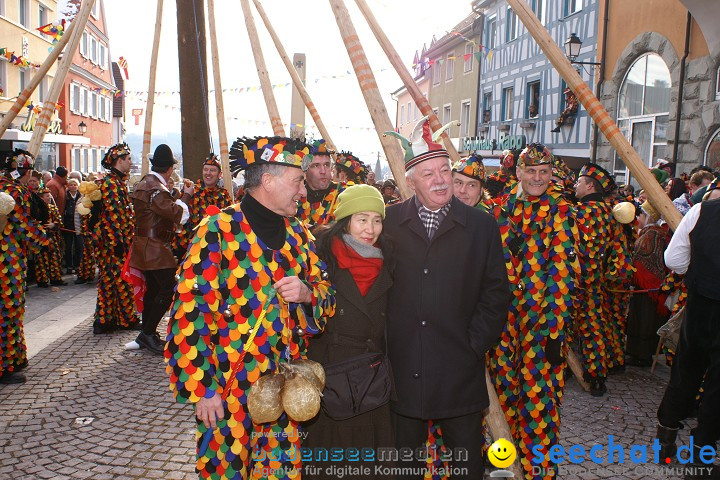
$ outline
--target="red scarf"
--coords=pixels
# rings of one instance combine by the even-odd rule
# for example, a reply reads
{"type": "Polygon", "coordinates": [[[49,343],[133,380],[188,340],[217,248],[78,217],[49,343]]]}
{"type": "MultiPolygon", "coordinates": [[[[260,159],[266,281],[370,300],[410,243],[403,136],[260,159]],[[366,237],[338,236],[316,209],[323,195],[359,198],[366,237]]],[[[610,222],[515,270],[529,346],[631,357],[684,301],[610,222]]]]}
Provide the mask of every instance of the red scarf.
{"type": "Polygon", "coordinates": [[[366,258],[358,254],[355,250],[348,246],[340,239],[336,237],[332,239],[331,248],[332,252],[336,258],[338,267],[348,270],[356,283],[361,295],[365,296],[375,281],[382,267],[383,259],[379,258],[366,258]]]}

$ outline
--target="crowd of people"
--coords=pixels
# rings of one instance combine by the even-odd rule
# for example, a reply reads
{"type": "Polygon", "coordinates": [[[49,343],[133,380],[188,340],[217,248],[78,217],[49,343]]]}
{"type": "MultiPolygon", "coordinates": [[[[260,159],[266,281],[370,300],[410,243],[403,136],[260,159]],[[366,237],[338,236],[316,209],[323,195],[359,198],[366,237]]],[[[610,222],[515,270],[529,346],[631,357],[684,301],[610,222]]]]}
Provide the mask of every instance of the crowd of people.
{"type": "Polygon", "coordinates": [[[499,170],[488,175],[481,156],[471,155],[454,164],[423,119],[410,139],[405,139],[405,178],[414,195],[402,201],[393,180],[376,181],[375,173],[350,152],[331,152],[323,140],[311,142],[281,137],[238,138],[230,150],[232,174],[243,173],[245,185],[234,199],[222,187],[219,158],[209,155],[197,182],[173,177],[176,160],[167,144],[156,147],[150,172],[128,190],[130,151],[125,143],[110,147],[102,162],[106,173],[88,179],[59,167],[49,179],[34,171],[32,155],[18,150],[4,160],[0,191],[14,200],[2,227],[2,296],[1,383],[21,382],[25,361],[22,319],[29,270],[39,286],[63,285],[61,268],[77,273],[76,283],[89,283],[98,275],[94,334],[138,329],[137,343],[151,354],[164,355],[176,401],[194,405],[197,422],[197,470],[201,478],[295,478],[300,467],[305,478],[332,478],[313,467],[328,466],[328,458],[312,454],[337,448],[377,449],[390,448],[449,452],[387,463],[375,456],[375,464],[390,468],[392,478],[482,478],[487,430],[483,416],[489,402],[485,373],[499,400],[527,478],[554,478],[549,449],[559,443],[560,410],[566,378],[577,374],[594,397],[606,395],[608,375],[623,374],[626,365],[649,368],[660,349],[658,328],[685,309],[677,351],[664,347],[665,361],[672,366],[672,379],[659,410],[657,436],[667,456],[673,455],[677,430],[700,402],[694,448],[715,444],[720,434],[718,415],[718,349],[720,208],[718,174],[703,166],[677,177],[671,162],[659,161],[650,171],[685,218],[674,235],[654,205],[631,185],[616,185],[613,175],[593,162],[575,172],[541,143],[502,153],[499,170]],[[282,391],[282,407],[273,422],[255,423],[247,403],[259,379],[291,371],[304,358],[320,363],[328,374],[321,412],[307,423],[289,412],[306,397],[297,390],[282,391]],[[161,338],[157,327],[169,309],[167,337],[161,338]],[[539,464],[532,451],[539,446],[545,458],[539,464]],[[574,356],[582,369],[572,372],[568,365],[574,356]]]}

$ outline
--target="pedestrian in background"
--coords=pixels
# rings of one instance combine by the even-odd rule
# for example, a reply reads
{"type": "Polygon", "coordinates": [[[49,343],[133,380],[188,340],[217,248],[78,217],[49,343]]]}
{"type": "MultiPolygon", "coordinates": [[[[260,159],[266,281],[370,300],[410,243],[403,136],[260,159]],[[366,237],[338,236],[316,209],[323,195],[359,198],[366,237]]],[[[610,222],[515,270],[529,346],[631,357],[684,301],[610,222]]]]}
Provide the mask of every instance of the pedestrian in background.
{"type": "Polygon", "coordinates": [[[82,252],[82,238],[79,234],[79,226],[76,222],[77,213],[76,208],[81,196],[78,191],[79,181],[71,177],[67,183],[67,188],[65,202],[65,208],[63,212],[63,235],[65,247],[64,258],[65,259],[66,273],[71,274],[76,273],[80,265],[82,252]]]}

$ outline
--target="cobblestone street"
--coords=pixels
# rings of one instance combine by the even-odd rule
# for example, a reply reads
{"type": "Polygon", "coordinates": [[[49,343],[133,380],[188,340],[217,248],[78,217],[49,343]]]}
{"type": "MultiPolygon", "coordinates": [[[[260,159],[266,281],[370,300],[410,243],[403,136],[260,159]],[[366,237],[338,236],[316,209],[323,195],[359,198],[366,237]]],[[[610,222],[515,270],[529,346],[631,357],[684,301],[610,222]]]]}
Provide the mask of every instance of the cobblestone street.
{"type": "MultiPolygon", "coordinates": [[[[125,351],[124,344],[134,339],[134,331],[97,336],[91,333],[91,319],[94,285],[71,285],[54,292],[30,287],[26,331],[33,356],[25,372],[28,378],[26,385],[0,385],[0,479],[59,479],[82,478],[103,479],[194,478],[194,426],[190,408],[175,404],[168,389],[162,358],[139,351],[125,351]],[[37,322],[51,323],[53,311],[65,315],[69,308],[84,318],[63,317],[56,320],[60,324],[74,321],[74,325],[45,346],[34,346],[41,335],[37,322]]],[[[631,444],[651,445],[655,427],[655,412],[669,374],[668,367],[660,364],[653,375],[648,369],[629,368],[626,373],[612,376],[609,381],[609,395],[597,399],[582,391],[573,379],[568,382],[562,413],[562,443],[566,448],[577,443],[589,448],[596,443],[603,445],[606,457],[608,435],[625,448],[626,465],[631,444]]],[[[569,468],[560,471],[562,479],[636,479],[681,478],[667,470],[651,472],[633,465],[623,470],[605,464],[603,469],[582,473],[569,468]]],[[[687,444],[688,429],[679,436],[687,444]]],[[[53,331],[63,332],[57,324],[53,331]]]]}

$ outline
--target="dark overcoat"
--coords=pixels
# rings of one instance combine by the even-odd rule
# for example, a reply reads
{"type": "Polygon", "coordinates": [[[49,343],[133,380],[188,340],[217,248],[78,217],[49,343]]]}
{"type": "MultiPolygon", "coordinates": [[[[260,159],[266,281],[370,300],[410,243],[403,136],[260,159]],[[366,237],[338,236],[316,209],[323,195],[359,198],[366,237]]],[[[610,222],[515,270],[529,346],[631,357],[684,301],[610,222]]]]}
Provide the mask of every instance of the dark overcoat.
{"type": "Polygon", "coordinates": [[[391,403],[392,409],[401,415],[425,419],[440,419],[470,414],[484,409],[489,404],[485,376],[485,354],[497,340],[507,317],[510,295],[499,229],[493,217],[477,209],[469,207],[453,196],[451,207],[430,241],[422,223],[413,197],[400,204],[387,207],[384,227],[396,246],[396,263],[388,306],[388,354],[393,368],[397,399],[391,403]]]}

